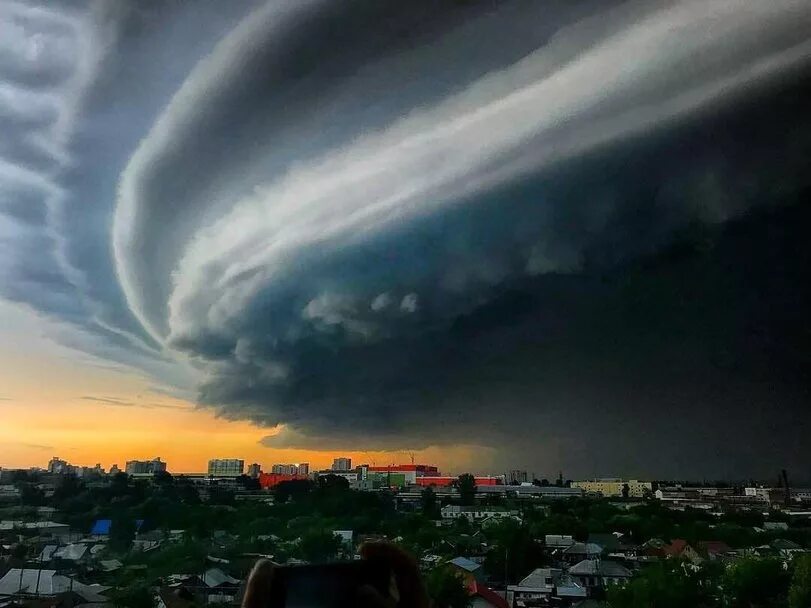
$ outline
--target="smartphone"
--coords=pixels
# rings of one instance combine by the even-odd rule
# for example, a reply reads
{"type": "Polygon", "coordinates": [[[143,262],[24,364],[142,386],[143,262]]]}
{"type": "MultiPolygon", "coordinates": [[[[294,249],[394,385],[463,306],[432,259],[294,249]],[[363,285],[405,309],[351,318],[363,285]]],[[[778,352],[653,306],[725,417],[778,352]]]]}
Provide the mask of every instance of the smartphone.
{"type": "Polygon", "coordinates": [[[273,576],[271,608],[354,608],[357,604],[358,593],[361,586],[370,585],[385,597],[389,596],[391,572],[386,564],[364,560],[317,565],[285,566],[275,567],[273,576]]]}

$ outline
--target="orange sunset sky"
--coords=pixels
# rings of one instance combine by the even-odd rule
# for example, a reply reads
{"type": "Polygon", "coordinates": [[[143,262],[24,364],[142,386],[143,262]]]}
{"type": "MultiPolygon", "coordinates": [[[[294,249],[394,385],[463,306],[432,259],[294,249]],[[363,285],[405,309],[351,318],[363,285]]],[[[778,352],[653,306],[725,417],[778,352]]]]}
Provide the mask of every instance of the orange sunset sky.
{"type": "MultiPolygon", "coordinates": [[[[211,410],[198,408],[193,402],[167,396],[154,390],[154,382],[133,370],[109,365],[57,344],[44,333],[58,330],[25,309],[0,301],[0,415],[0,468],[44,466],[52,456],[58,456],[74,464],[90,466],[100,462],[106,469],[116,462],[122,469],[126,460],[161,457],[175,473],[204,471],[209,458],[243,458],[247,463],[258,462],[266,469],[276,462],[308,462],[315,468],[329,466],[336,455],[350,456],[357,463],[365,462],[383,464],[408,461],[410,455],[403,452],[313,451],[268,448],[258,443],[262,437],[274,433],[275,429],[260,428],[244,421],[231,421],[217,418],[211,410]],[[97,399],[117,400],[132,405],[114,405],[97,399]]],[[[486,448],[463,446],[454,448],[429,448],[413,453],[419,461],[438,465],[444,473],[461,472],[488,455],[486,448]]]]}

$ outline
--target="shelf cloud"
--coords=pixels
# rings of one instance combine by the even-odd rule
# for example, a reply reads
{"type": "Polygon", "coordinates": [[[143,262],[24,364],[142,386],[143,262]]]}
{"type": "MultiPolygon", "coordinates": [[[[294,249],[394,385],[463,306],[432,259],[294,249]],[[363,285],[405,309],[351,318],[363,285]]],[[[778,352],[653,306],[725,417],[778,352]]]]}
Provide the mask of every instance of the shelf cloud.
{"type": "Polygon", "coordinates": [[[802,102],[809,90],[811,6],[800,0],[745,4],[728,0],[660,2],[334,2],[312,0],[208,6],[73,2],[63,7],[11,2],[0,11],[0,129],[10,137],[0,141],[0,296],[24,303],[63,326],[59,339],[82,351],[138,369],[162,385],[195,391],[201,404],[231,418],[284,429],[264,440],[268,446],[316,449],[345,446],[402,449],[454,444],[500,446],[506,462],[564,459],[587,471],[603,460],[631,468],[728,473],[807,461],[808,408],[808,289],[801,278],[809,250],[800,227],[807,219],[809,121],[802,102]],[[761,436],[772,448],[766,463],[747,456],[746,440],[761,436]],[[718,445],[723,429],[739,434],[740,445],[718,445]]]}

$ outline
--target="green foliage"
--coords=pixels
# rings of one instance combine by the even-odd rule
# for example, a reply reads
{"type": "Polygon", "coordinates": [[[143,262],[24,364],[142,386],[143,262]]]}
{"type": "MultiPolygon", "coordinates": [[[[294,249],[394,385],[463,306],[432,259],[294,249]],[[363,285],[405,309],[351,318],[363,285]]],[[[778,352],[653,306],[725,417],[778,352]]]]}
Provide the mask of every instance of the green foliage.
{"type": "Polygon", "coordinates": [[[274,487],[274,495],[277,503],[285,503],[289,500],[300,501],[310,493],[314,489],[314,485],[311,481],[304,479],[296,479],[281,482],[274,487]]]}
{"type": "Polygon", "coordinates": [[[788,596],[788,604],[790,608],[806,608],[811,607],[811,555],[803,555],[796,558],[795,565],[788,596]]]}
{"type": "Polygon", "coordinates": [[[542,546],[530,532],[528,527],[509,518],[490,525],[486,530],[486,536],[490,547],[485,560],[485,568],[495,579],[500,580],[506,578],[507,584],[516,583],[536,568],[544,566],[546,562],[542,546]]]}
{"type": "Polygon", "coordinates": [[[20,543],[13,546],[11,550],[11,557],[17,560],[26,560],[28,553],[28,547],[25,543],[20,543]]]}
{"type": "Polygon", "coordinates": [[[156,608],[158,604],[151,590],[146,585],[140,584],[133,585],[119,589],[111,593],[111,597],[114,606],[124,608],[156,608]]]}
{"type": "Polygon", "coordinates": [[[136,526],[135,522],[132,518],[125,516],[119,516],[112,519],[109,537],[109,544],[111,549],[115,551],[122,552],[127,551],[130,547],[134,538],[136,530],[136,526]]]}
{"type": "Polygon", "coordinates": [[[650,565],[637,576],[623,586],[610,586],[607,591],[607,603],[612,608],[707,608],[719,605],[712,591],[713,585],[709,584],[712,575],[700,569],[696,570],[689,564],[675,559],[650,565]]]}
{"type": "Polygon", "coordinates": [[[440,510],[435,492],[431,487],[427,487],[422,490],[420,498],[422,513],[428,517],[434,519],[438,519],[440,516],[440,510]]]}
{"type": "Polygon", "coordinates": [[[209,492],[209,504],[216,505],[227,505],[231,506],[235,504],[235,495],[233,491],[215,485],[210,487],[209,492]]]}
{"type": "Polygon", "coordinates": [[[349,489],[349,481],[345,478],[341,476],[332,474],[318,476],[317,485],[320,490],[332,491],[343,491],[349,489]]]}
{"type": "Polygon", "coordinates": [[[426,579],[426,585],[428,593],[432,600],[434,608],[469,608],[472,603],[472,599],[462,577],[451,566],[443,565],[431,570],[426,579]]]}
{"type": "Polygon", "coordinates": [[[15,485],[20,490],[21,504],[29,506],[43,506],[46,502],[44,492],[32,483],[28,482],[19,482],[15,485]]]}
{"type": "Polygon", "coordinates": [[[753,605],[760,608],[785,606],[790,578],[790,574],[781,561],[776,559],[747,558],[734,561],[724,574],[722,583],[729,605],[733,608],[748,608],[753,605]]]}
{"type": "Polygon", "coordinates": [[[463,505],[472,505],[474,502],[476,491],[475,478],[470,474],[466,473],[458,476],[454,484],[460,496],[460,503],[463,505]]]}
{"type": "Polygon", "coordinates": [[[336,558],[342,544],[341,539],[331,531],[322,529],[311,529],[304,533],[299,544],[298,549],[302,558],[311,562],[323,562],[333,560],[336,558]]]}

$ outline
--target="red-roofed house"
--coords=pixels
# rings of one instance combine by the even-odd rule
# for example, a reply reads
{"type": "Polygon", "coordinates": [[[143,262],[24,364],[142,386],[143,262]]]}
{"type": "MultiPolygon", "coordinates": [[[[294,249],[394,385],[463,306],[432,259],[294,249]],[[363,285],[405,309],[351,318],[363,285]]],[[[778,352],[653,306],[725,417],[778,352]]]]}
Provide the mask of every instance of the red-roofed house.
{"type": "Polygon", "coordinates": [[[488,587],[473,579],[468,585],[468,589],[470,593],[472,600],[470,604],[471,608],[510,608],[506,599],[488,587]]]}
{"type": "Polygon", "coordinates": [[[700,549],[711,559],[717,559],[723,555],[729,553],[732,549],[723,541],[714,540],[710,541],[704,541],[700,543],[700,549]]]}
{"type": "Polygon", "coordinates": [[[700,555],[685,539],[673,539],[671,543],[663,545],[661,549],[665,557],[674,557],[687,559],[693,561],[702,559],[700,555]]]}

